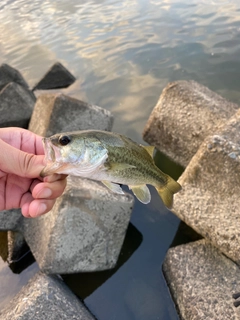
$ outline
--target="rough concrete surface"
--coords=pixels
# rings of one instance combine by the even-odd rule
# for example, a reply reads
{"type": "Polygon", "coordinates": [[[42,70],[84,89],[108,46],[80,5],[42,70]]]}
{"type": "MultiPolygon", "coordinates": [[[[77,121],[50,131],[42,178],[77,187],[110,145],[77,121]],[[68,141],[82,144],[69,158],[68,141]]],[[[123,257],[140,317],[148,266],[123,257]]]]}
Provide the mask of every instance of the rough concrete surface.
{"type": "Polygon", "coordinates": [[[234,114],[239,108],[239,106],[228,101],[199,83],[192,81],[177,81],[169,84],[163,91],[157,104],[153,110],[147,123],[144,129],[143,136],[144,140],[153,145],[172,159],[178,163],[185,167],[197,151],[200,145],[207,136],[214,133],[214,131],[234,114]]]}
{"type": "Polygon", "coordinates": [[[14,231],[8,231],[8,257],[7,259],[8,263],[11,263],[19,261],[26,253],[30,250],[26,242],[22,233],[14,231]]]}
{"type": "Polygon", "coordinates": [[[1,115],[0,120],[0,127],[4,127],[13,126],[27,128],[34,106],[36,99],[32,92],[16,83],[12,82],[5,86],[0,93],[0,111],[1,115]]]}
{"type": "Polygon", "coordinates": [[[25,219],[24,224],[24,236],[30,248],[42,271],[49,274],[58,273],[69,273],[85,271],[95,271],[108,269],[114,267],[117,261],[122,245],[130,218],[134,200],[132,196],[128,194],[121,195],[113,193],[104,186],[97,182],[85,179],[74,177],[69,177],[67,189],[62,197],[58,199],[53,209],[47,214],[41,217],[33,219],[25,219]]]}
{"type": "Polygon", "coordinates": [[[240,223],[240,158],[240,111],[238,111],[221,130],[214,135],[206,139],[197,152],[180,178],[179,182],[182,186],[182,190],[176,195],[173,209],[176,215],[204,237],[208,239],[224,253],[240,265],[240,252],[239,248],[240,240],[240,233],[239,229],[240,223]]]}
{"type": "Polygon", "coordinates": [[[2,64],[0,67],[0,90],[4,87],[11,82],[14,82],[28,89],[28,85],[27,83],[22,76],[19,71],[6,64],[2,64]]]}
{"type": "Polygon", "coordinates": [[[21,229],[23,218],[22,214],[20,209],[14,209],[10,210],[6,210],[0,211],[0,231],[9,231],[7,230],[17,231],[21,230],[21,229]]]}
{"type": "Polygon", "coordinates": [[[240,291],[240,270],[235,263],[226,257],[217,249],[204,239],[199,241],[179,246],[169,249],[163,265],[163,270],[171,291],[174,300],[180,312],[181,318],[185,320],[236,320],[240,319],[240,308],[234,308],[232,294],[240,291]]]}
{"type": "Polygon", "coordinates": [[[8,210],[0,211],[0,231],[8,231],[7,234],[8,243],[7,247],[7,260],[10,264],[17,261],[21,258],[29,251],[29,247],[27,246],[26,242],[22,233],[23,228],[23,224],[24,218],[21,213],[21,209],[11,209],[13,210],[8,210]]]}
{"type": "Polygon", "coordinates": [[[66,286],[59,277],[53,276],[47,276],[41,273],[37,273],[28,283],[10,302],[4,310],[0,310],[0,320],[54,320],[58,319],[65,320],[93,320],[94,318],[80,301],[66,286]]]}
{"type": "Polygon", "coordinates": [[[64,67],[61,63],[57,62],[50,68],[40,81],[36,84],[32,90],[44,90],[49,89],[66,88],[75,82],[76,78],[64,67]]]}
{"type": "Polygon", "coordinates": [[[38,97],[31,119],[29,127],[29,130],[43,136],[50,136],[56,133],[70,131],[92,129],[105,130],[110,131],[113,124],[113,117],[110,112],[104,109],[67,96],[62,94],[56,93],[58,94],[43,94],[38,97]]]}

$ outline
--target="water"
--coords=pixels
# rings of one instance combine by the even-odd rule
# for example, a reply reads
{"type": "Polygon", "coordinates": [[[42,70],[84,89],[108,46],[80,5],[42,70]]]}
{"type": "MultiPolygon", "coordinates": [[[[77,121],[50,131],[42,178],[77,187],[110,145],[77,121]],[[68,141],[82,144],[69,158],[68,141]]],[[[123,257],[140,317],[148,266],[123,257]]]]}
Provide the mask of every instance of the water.
{"type": "MultiPolygon", "coordinates": [[[[215,91],[231,101],[238,103],[240,96],[239,90],[240,76],[240,2],[236,0],[125,0],[120,1],[110,0],[81,1],[77,0],[48,0],[0,0],[0,63],[7,63],[20,70],[32,87],[55,61],[61,61],[78,79],[74,85],[63,91],[67,94],[106,108],[112,111],[115,117],[114,131],[125,134],[138,142],[142,142],[141,134],[150,113],[157,101],[162,90],[168,82],[182,79],[195,80],[215,91]]],[[[142,239],[128,260],[109,278],[84,298],[85,303],[98,319],[122,319],[127,320],[138,319],[178,319],[161,272],[161,267],[165,254],[173,239],[178,227],[179,220],[163,207],[152,189],[154,195],[151,204],[144,206],[136,203],[131,222],[141,235],[142,239]]],[[[14,275],[4,262],[0,260],[0,285],[6,289],[5,297],[0,295],[1,306],[15,294],[27,280],[30,275],[38,270],[36,263],[19,275],[14,275]]],[[[158,155],[158,164],[173,175],[177,175],[172,166],[158,155]]],[[[69,277],[66,281],[72,282],[69,277]]],[[[73,288],[80,297],[79,292],[73,288]]]]}

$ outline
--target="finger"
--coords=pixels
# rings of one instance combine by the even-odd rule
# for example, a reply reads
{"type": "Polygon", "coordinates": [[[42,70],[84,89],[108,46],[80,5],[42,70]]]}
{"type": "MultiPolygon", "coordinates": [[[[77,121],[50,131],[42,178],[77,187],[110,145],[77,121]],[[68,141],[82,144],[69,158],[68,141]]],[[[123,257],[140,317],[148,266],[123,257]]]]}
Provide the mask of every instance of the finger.
{"type": "Polygon", "coordinates": [[[21,200],[20,207],[21,207],[22,215],[27,218],[30,218],[29,212],[29,208],[30,204],[34,199],[32,196],[31,192],[28,192],[24,194],[21,200]]]}
{"type": "Polygon", "coordinates": [[[60,177],[55,177],[56,179],[59,178],[63,180],[57,180],[54,182],[49,183],[47,182],[42,182],[38,179],[34,179],[30,187],[30,191],[26,193],[22,196],[20,207],[21,205],[23,216],[27,218],[39,216],[51,210],[51,209],[55,202],[55,198],[60,197],[63,192],[66,186],[67,182],[64,175],[60,177]]]}
{"type": "Polygon", "coordinates": [[[32,201],[29,206],[28,210],[28,214],[33,218],[38,217],[48,212],[52,209],[54,205],[56,200],[54,199],[48,200],[44,199],[38,200],[39,199],[32,201]]]}
{"type": "Polygon", "coordinates": [[[27,203],[26,204],[25,203],[21,209],[22,215],[26,218],[31,218],[31,216],[29,214],[29,205],[31,204],[27,203]]]}
{"type": "Polygon", "coordinates": [[[44,199],[38,200],[39,199],[28,202],[26,202],[22,207],[22,213],[24,217],[29,218],[35,218],[40,216],[48,212],[52,209],[54,205],[56,200],[54,199],[48,200],[44,199]]]}
{"type": "Polygon", "coordinates": [[[33,178],[39,177],[41,172],[44,167],[44,155],[36,155],[24,152],[18,149],[11,146],[0,139],[0,149],[5,151],[1,154],[0,161],[0,169],[8,173],[13,173],[18,175],[22,177],[33,178]]]}
{"type": "Polygon", "coordinates": [[[38,184],[42,183],[42,181],[38,179],[33,179],[31,184],[29,188],[29,189],[32,195],[33,190],[38,184]]]}
{"type": "Polygon", "coordinates": [[[54,199],[62,195],[62,193],[63,193],[67,183],[66,179],[62,179],[64,180],[58,180],[54,182],[48,183],[50,182],[44,182],[36,184],[32,190],[32,194],[33,198],[38,199],[54,199]]]}
{"type": "Polygon", "coordinates": [[[43,181],[46,182],[53,182],[58,180],[62,180],[66,178],[68,176],[64,174],[54,174],[44,177],[43,181]]]}
{"type": "Polygon", "coordinates": [[[28,153],[33,153],[39,155],[44,155],[44,150],[42,140],[43,137],[36,134],[28,130],[22,128],[12,127],[8,127],[6,128],[1,128],[0,132],[0,136],[3,141],[12,146],[28,153]]]}

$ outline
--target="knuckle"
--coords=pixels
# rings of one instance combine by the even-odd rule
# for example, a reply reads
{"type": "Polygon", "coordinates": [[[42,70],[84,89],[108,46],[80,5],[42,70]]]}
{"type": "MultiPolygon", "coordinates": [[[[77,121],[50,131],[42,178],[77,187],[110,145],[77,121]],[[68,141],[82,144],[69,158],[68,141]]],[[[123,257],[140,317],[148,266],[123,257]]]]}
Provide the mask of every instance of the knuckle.
{"type": "Polygon", "coordinates": [[[21,170],[22,170],[23,175],[27,175],[27,174],[29,171],[32,165],[33,160],[34,156],[35,155],[31,154],[25,153],[23,157],[22,166],[21,170]]]}

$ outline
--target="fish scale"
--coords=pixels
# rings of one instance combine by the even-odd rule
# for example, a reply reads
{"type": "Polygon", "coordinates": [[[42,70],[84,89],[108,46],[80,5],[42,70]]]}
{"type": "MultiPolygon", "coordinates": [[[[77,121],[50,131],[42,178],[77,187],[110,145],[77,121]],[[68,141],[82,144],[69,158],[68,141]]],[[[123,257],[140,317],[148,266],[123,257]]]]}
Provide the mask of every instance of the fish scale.
{"type": "MultiPolygon", "coordinates": [[[[166,184],[167,180],[164,176],[164,178],[160,176],[158,170],[156,170],[155,166],[153,166],[149,167],[149,162],[154,163],[152,159],[145,149],[141,150],[142,154],[143,153],[141,158],[139,158],[139,152],[135,152],[135,150],[128,150],[124,152],[123,150],[114,150],[113,153],[110,147],[108,150],[108,156],[107,163],[117,163],[118,161],[133,165],[134,167],[139,168],[141,169],[139,170],[134,169],[136,168],[128,168],[125,170],[119,170],[118,173],[119,174],[121,178],[130,178],[137,173],[138,178],[140,179],[140,176],[143,180],[143,183],[146,183],[146,176],[151,177],[153,181],[158,181],[163,184],[166,184]]],[[[152,183],[147,182],[150,184],[152,183]]]]}
{"type": "Polygon", "coordinates": [[[164,173],[156,166],[151,155],[153,148],[139,145],[130,139],[120,134],[103,131],[91,130],[69,132],[57,134],[48,138],[43,138],[43,143],[45,151],[45,159],[47,164],[40,175],[45,176],[55,173],[69,174],[101,181],[107,187],[115,193],[124,193],[118,183],[128,185],[138,199],[143,203],[149,203],[151,199],[151,194],[146,184],[154,185],[164,203],[170,209],[173,202],[173,195],[181,189],[180,184],[164,173]]]}

